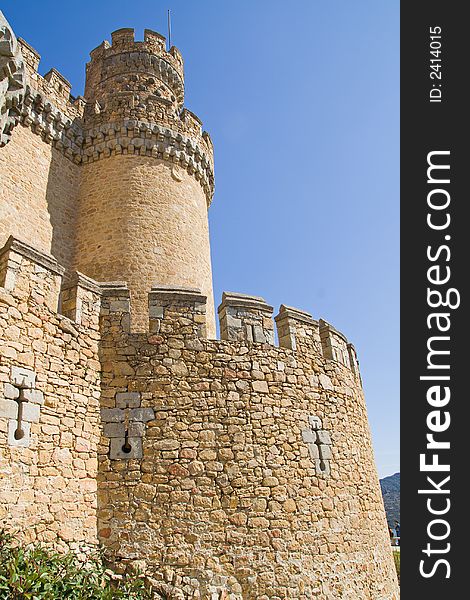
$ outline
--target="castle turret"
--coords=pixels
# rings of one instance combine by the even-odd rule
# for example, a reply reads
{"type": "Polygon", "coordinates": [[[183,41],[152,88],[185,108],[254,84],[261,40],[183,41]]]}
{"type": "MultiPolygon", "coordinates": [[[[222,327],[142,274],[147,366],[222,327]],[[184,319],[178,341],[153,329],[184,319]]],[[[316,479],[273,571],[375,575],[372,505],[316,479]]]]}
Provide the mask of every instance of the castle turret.
{"type": "Polygon", "coordinates": [[[213,148],[208,134],[202,131],[200,120],[190,112],[182,108],[184,97],[183,60],[175,46],[166,52],[165,37],[146,29],[143,42],[135,42],[133,29],[121,29],[112,33],[112,45],[105,41],[91,53],[91,60],[87,67],[85,96],[87,100],[75,259],[75,268],[96,280],[124,280],[128,282],[131,296],[133,330],[145,328],[147,321],[147,292],[154,285],[180,285],[198,288],[207,298],[207,332],[212,338],[215,334],[211,266],[207,210],[213,194],[213,148]]]}

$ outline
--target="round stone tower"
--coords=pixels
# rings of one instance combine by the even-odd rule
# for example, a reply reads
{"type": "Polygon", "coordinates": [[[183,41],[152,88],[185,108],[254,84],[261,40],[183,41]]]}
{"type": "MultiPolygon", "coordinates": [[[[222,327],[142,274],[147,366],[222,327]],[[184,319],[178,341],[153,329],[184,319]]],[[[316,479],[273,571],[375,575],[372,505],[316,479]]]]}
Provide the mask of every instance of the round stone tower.
{"type": "Polygon", "coordinates": [[[201,122],[194,114],[183,108],[184,94],[183,60],[175,46],[167,51],[164,37],[150,30],[144,31],[144,42],[135,42],[133,29],[121,29],[112,33],[112,46],[106,41],[91,52],[91,60],[87,65],[85,95],[87,102],[84,120],[83,161],[79,200],[75,268],[88,276],[100,281],[123,280],[129,283],[132,307],[132,329],[145,330],[148,324],[147,295],[153,284],[199,288],[208,300],[207,329],[209,337],[215,337],[215,326],[207,210],[212,198],[214,188],[212,143],[208,134],[202,131],[201,122]]]}

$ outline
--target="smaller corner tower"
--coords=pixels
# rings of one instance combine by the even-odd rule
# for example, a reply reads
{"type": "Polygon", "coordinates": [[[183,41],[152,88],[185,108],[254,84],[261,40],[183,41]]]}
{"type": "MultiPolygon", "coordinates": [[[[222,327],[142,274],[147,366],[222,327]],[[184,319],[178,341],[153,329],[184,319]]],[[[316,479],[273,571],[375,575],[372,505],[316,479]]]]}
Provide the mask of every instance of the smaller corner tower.
{"type": "Polygon", "coordinates": [[[214,309],[207,210],[212,198],[214,188],[212,143],[208,134],[202,131],[201,121],[189,111],[183,108],[184,90],[183,60],[179,51],[174,47],[167,51],[165,38],[156,32],[145,30],[143,41],[135,41],[133,29],[121,29],[112,33],[112,43],[104,42],[91,53],[91,59],[87,66],[85,95],[87,99],[75,260],[75,267],[86,275],[102,281],[123,280],[128,281],[131,297],[133,329],[146,329],[148,320],[147,307],[147,292],[153,285],[175,285],[197,288],[208,298],[207,329],[209,337],[215,337],[214,309]]]}

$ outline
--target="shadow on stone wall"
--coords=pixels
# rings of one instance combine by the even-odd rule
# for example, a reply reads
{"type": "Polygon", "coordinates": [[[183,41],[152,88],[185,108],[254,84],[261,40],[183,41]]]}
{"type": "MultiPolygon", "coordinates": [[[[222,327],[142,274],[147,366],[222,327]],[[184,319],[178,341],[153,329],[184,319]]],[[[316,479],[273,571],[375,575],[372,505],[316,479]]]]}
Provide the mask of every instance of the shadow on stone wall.
{"type": "Polygon", "coordinates": [[[75,247],[75,234],[78,211],[78,197],[80,177],[80,166],[67,159],[60,150],[52,148],[50,165],[47,182],[46,195],[46,204],[51,227],[51,245],[50,252],[66,270],[64,280],[68,280],[73,266],[75,247]]]}

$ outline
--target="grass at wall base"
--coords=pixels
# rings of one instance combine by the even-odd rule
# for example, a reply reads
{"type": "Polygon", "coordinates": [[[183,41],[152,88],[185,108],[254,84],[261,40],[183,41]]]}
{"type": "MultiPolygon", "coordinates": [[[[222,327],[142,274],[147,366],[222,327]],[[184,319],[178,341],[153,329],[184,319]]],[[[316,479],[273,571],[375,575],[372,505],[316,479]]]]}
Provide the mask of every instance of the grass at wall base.
{"type": "Polygon", "coordinates": [[[400,583],[400,561],[401,555],[400,551],[393,550],[393,556],[396,569],[398,578],[398,582],[400,583]]]}

